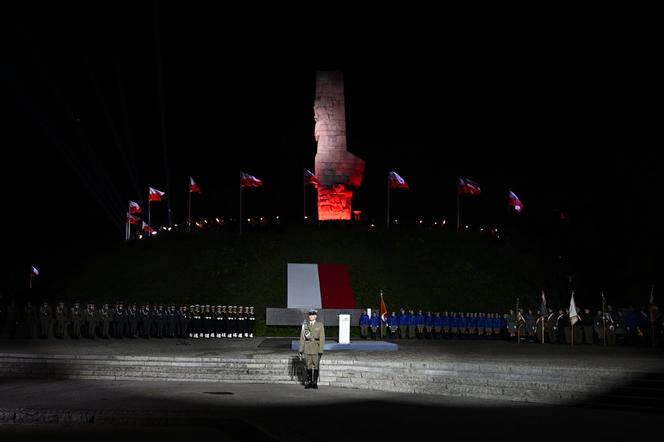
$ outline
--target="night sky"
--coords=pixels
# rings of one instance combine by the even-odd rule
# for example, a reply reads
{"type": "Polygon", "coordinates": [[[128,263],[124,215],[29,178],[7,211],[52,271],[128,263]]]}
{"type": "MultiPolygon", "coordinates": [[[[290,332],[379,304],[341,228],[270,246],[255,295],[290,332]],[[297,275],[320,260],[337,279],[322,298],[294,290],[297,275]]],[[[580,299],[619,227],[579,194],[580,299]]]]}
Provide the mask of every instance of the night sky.
{"type": "MultiPolygon", "coordinates": [[[[309,10],[270,7],[239,11],[212,3],[135,2],[127,6],[111,2],[56,2],[2,6],[5,37],[0,72],[4,126],[0,134],[2,162],[3,226],[11,263],[2,270],[4,282],[27,277],[27,266],[47,262],[75,244],[94,248],[123,240],[125,207],[129,198],[145,204],[148,185],[167,192],[175,223],[186,220],[188,176],[194,176],[204,193],[194,201],[198,216],[237,216],[239,169],[265,180],[264,188],[245,192],[245,215],[280,215],[284,223],[300,223],[302,206],[302,167],[314,168],[313,107],[316,69],[337,69],[345,72],[348,149],[366,161],[364,184],[356,193],[355,204],[368,218],[384,224],[386,172],[394,169],[407,180],[412,190],[392,192],[392,215],[405,220],[455,218],[456,176],[468,177],[482,185],[482,197],[462,199],[468,223],[509,228],[523,239],[545,242],[547,253],[562,255],[575,275],[617,292],[628,285],[655,283],[655,257],[661,233],[655,207],[661,200],[661,169],[655,157],[662,140],[652,134],[661,117],[655,113],[655,62],[648,27],[621,32],[616,24],[582,18],[546,23],[540,19],[495,22],[487,11],[458,17],[452,13],[423,11],[358,12],[330,5],[329,9],[309,10]],[[519,195],[526,208],[518,218],[507,210],[507,189],[519,195]],[[560,210],[569,218],[561,222],[560,210]]],[[[153,225],[166,223],[166,201],[153,209],[153,225]]]]}

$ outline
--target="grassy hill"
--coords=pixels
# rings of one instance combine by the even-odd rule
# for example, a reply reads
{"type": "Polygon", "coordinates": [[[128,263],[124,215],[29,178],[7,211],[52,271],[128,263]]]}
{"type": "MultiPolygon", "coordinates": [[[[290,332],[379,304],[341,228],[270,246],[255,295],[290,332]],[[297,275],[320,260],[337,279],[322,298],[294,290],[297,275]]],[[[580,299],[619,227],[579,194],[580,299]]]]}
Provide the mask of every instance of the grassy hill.
{"type": "Polygon", "coordinates": [[[539,290],[545,287],[550,304],[565,299],[563,277],[552,260],[542,257],[538,250],[475,233],[458,234],[422,228],[395,228],[388,231],[355,226],[331,225],[320,228],[308,227],[247,233],[241,239],[232,233],[204,232],[191,235],[175,234],[119,244],[73,266],[70,274],[59,281],[52,295],[62,299],[113,303],[117,300],[143,302],[171,302],[193,304],[254,305],[260,322],[264,317],[264,307],[286,307],[287,263],[343,263],[348,265],[358,307],[377,307],[381,288],[389,311],[402,307],[436,311],[450,310],[503,312],[513,306],[518,296],[525,308],[539,306],[539,290]]]}

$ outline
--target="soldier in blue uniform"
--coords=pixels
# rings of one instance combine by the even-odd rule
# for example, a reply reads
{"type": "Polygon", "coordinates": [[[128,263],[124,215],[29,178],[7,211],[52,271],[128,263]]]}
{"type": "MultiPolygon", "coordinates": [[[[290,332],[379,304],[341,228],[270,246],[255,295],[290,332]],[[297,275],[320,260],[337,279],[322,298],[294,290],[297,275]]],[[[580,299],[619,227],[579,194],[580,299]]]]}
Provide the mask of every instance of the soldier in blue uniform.
{"type": "Polygon", "coordinates": [[[374,310],[370,319],[370,323],[371,335],[372,339],[377,339],[378,335],[378,330],[380,326],[380,319],[378,316],[377,312],[374,310]]]}
{"type": "Polygon", "coordinates": [[[368,329],[370,325],[370,319],[366,309],[362,311],[362,312],[359,319],[360,333],[362,338],[367,339],[368,339],[368,329]]]}
{"type": "Polygon", "coordinates": [[[146,339],[150,338],[152,326],[152,314],[149,303],[145,303],[139,313],[140,324],[141,330],[141,336],[146,339]]]}
{"type": "Polygon", "coordinates": [[[177,336],[184,339],[189,336],[189,331],[190,313],[187,308],[186,304],[181,304],[180,308],[177,313],[177,336]]]}
{"type": "Polygon", "coordinates": [[[177,315],[174,304],[170,304],[167,311],[165,316],[166,320],[166,336],[169,338],[174,338],[176,329],[177,321],[177,315]]]}
{"type": "Polygon", "coordinates": [[[441,321],[443,337],[448,338],[450,333],[451,319],[449,314],[446,310],[441,317],[441,321]]]}
{"type": "Polygon", "coordinates": [[[530,342],[534,342],[536,337],[536,327],[537,319],[532,310],[530,308],[525,317],[525,327],[526,339],[530,342]]]}
{"type": "Polygon", "coordinates": [[[397,337],[398,329],[398,318],[395,312],[392,312],[390,316],[388,316],[387,320],[387,324],[389,332],[389,335],[390,339],[394,339],[397,337]]]}
{"type": "Polygon", "coordinates": [[[425,317],[421,310],[418,310],[418,312],[415,316],[415,338],[420,339],[424,338],[425,328],[425,317]]]}
{"type": "Polygon", "coordinates": [[[425,315],[424,316],[424,324],[425,338],[428,339],[433,339],[433,319],[432,315],[430,311],[427,311],[425,315]]]}
{"type": "Polygon", "coordinates": [[[406,339],[407,335],[407,331],[409,322],[404,308],[401,308],[399,315],[397,317],[398,324],[399,330],[399,335],[400,339],[406,339]]]}
{"type": "Polygon", "coordinates": [[[440,313],[441,312],[436,312],[433,318],[433,323],[434,339],[438,339],[441,337],[442,327],[442,319],[440,313]]]}
{"type": "Polygon", "coordinates": [[[408,313],[408,322],[409,320],[408,329],[408,335],[409,339],[417,338],[416,337],[417,316],[411,308],[408,313]]]}

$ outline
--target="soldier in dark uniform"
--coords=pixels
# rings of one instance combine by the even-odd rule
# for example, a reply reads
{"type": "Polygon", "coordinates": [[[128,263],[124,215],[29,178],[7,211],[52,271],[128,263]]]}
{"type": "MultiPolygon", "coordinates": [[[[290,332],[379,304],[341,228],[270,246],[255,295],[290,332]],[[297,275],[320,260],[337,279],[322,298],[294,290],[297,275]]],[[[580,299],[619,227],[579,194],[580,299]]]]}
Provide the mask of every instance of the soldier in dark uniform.
{"type": "Polygon", "coordinates": [[[79,305],[79,302],[74,302],[69,315],[71,332],[70,330],[70,337],[76,339],[80,338],[81,334],[81,327],[83,320],[83,312],[79,305]]]}
{"type": "MultiPolygon", "coordinates": [[[[401,308],[400,312],[397,318],[398,322],[399,332],[399,338],[402,339],[406,339],[407,335],[408,325],[408,320],[406,314],[405,308],[401,308]]],[[[367,335],[368,337],[368,332],[367,335]]]]}
{"type": "Polygon", "coordinates": [[[255,320],[254,307],[250,305],[249,309],[248,318],[248,333],[249,333],[248,337],[250,338],[254,338],[255,326],[255,320]]]}
{"type": "Polygon", "coordinates": [[[138,337],[139,311],[135,302],[128,306],[126,310],[126,314],[128,326],[128,338],[134,339],[138,337]]]}
{"type": "Polygon", "coordinates": [[[237,336],[238,338],[242,338],[244,335],[244,330],[246,322],[245,320],[245,316],[243,312],[243,306],[238,306],[236,318],[237,336]]]}
{"type": "Polygon", "coordinates": [[[235,306],[229,306],[228,314],[227,319],[227,338],[231,338],[237,335],[236,322],[236,315],[235,306]]]}
{"type": "Polygon", "coordinates": [[[12,299],[7,306],[5,313],[5,327],[7,331],[7,336],[11,339],[15,339],[16,335],[18,320],[18,316],[16,306],[14,299],[12,299]]]}
{"type": "Polygon", "coordinates": [[[60,301],[56,307],[54,315],[55,321],[55,337],[61,339],[65,337],[68,318],[67,310],[65,306],[64,302],[60,301]]]}
{"type": "Polygon", "coordinates": [[[38,313],[33,306],[31,301],[27,301],[27,302],[23,310],[23,314],[24,334],[26,338],[30,339],[37,336],[38,318],[38,313]]]}
{"type": "Polygon", "coordinates": [[[201,325],[202,317],[202,313],[200,309],[200,305],[196,304],[193,309],[192,320],[192,338],[198,339],[202,329],[201,325]]]}
{"type": "Polygon", "coordinates": [[[308,375],[308,382],[306,382],[305,388],[311,388],[318,389],[317,384],[320,360],[324,350],[325,338],[324,327],[322,323],[316,321],[317,315],[317,311],[312,309],[308,313],[308,318],[303,322],[300,335],[299,350],[300,357],[304,359],[308,375]]]}
{"type": "Polygon", "coordinates": [[[110,325],[112,321],[112,312],[107,303],[104,303],[102,307],[99,311],[99,319],[101,323],[101,337],[109,340],[109,333],[110,325]]]}
{"type": "Polygon", "coordinates": [[[153,310],[153,320],[155,331],[154,336],[157,338],[163,338],[164,334],[165,318],[165,312],[162,304],[158,304],[156,310],[153,310]]]}
{"type": "Polygon", "coordinates": [[[127,313],[123,303],[121,302],[115,305],[113,321],[115,330],[115,338],[122,339],[127,333],[127,313]]]}
{"type": "Polygon", "coordinates": [[[586,308],[584,311],[584,315],[582,321],[583,336],[585,344],[592,345],[593,343],[593,318],[590,309],[586,308]]]}
{"type": "Polygon", "coordinates": [[[548,313],[545,319],[545,329],[546,337],[549,343],[556,343],[557,331],[556,327],[557,321],[557,316],[550,307],[548,313]]]}
{"type": "Polygon", "coordinates": [[[537,321],[536,317],[531,309],[529,309],[525,317],[525,329],[526,339],[531,342],[535,341],[537,334],[536,327],[537,321]]]}
{"type": "Polygon", "coordinates": [[[228,336],[229,325],[228,324],[228,313],[229,309],[227,309],[227,306],[223,305],[221,307],[221,319],[220,323],[221,337],[223,338],[227,338],[228,336]]]}
{"type": "Polygon", "coordinates": [[[188,336],[189,330],[189,325],[190,319],[189,312],[186,305],[182,304],[177,314],[177,336],[184,339],[188,336]]]}
{"type": "Polygon", "coordinates": [[[245,338],[249,338],[249,330],[250,326],[249,321],[250,314],[249,313],[249,307],[245,305],[244,318],[244,329],[243,333],[245,338]]]}
{"type": "Polygon", "coordinates": [[[408,317],[409,322],[408,327],[408,335],[409,339],[417,338],[416,337],[416,336],[417,317],[413,310],[409,310],[408,317]]]}
{"type": "Polygon", "coordinates": [[[166,336],[169,338],[175,338],[175,332],[177,320],[175,306],[171,304],[166,312],[166,319],[167,331],[166,336]]]}
{"type": "Polygon", "coordinates": [[[141,336],[145,339],[149,339],[151,335],[152,329],[152,312],[149,303],[145,303],[139,313],[141,330],[141,336]]]}
{"type": "Polygon", "coordinates": [[[52,312],[50,307],[45,300],[39,310],[40,334],[40,338],[43,339],[49,338],[51,334],[52,312]]]}
{"type": "Polygon", "coordinates": [[[85,320],[87,327],[87,331],[86,336],[91,339],[94,339],[96,334],[96,327],[98,318],[94,303],[87,304],[87,308],[84,314],[85,320]]]}
{"type": "Polygon", "coordinates": [[[416,338],[421,339],[424,337],[425,319],[424,315],[422,312],[422,310],[418,310],[418,312],[415,316],[415,322],[416,330],[415,334],[416,338]]]}

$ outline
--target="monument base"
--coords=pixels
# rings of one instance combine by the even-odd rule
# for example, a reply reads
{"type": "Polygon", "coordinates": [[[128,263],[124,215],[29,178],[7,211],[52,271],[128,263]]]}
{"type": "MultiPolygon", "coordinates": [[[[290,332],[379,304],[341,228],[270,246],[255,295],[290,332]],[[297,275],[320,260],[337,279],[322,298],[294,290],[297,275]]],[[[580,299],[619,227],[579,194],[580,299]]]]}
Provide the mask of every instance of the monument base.
{"type": "MultiPolygon", "coordinates": [[[[398,344],[391,343],[383,341],[352,341],[348,344],[340,344],[336,341],[332,340],[326,340],[324,347],[325,351],[371,351],[397,351],[399,347],[398,344]]],[[[291,350],[297,351],[299,348],[299,340],[293,340],[291,343],[291,350]]]]}

